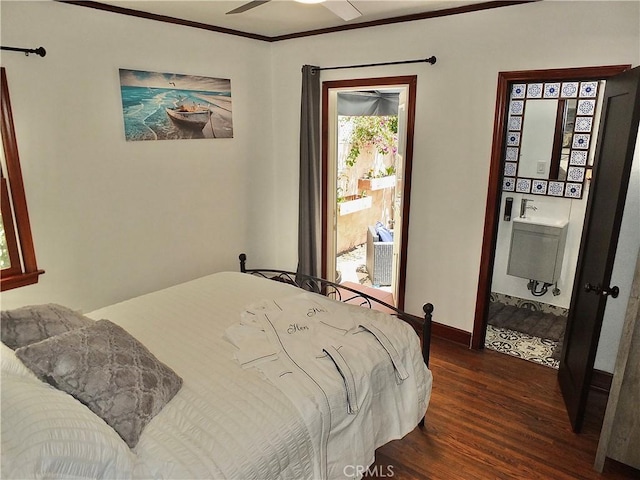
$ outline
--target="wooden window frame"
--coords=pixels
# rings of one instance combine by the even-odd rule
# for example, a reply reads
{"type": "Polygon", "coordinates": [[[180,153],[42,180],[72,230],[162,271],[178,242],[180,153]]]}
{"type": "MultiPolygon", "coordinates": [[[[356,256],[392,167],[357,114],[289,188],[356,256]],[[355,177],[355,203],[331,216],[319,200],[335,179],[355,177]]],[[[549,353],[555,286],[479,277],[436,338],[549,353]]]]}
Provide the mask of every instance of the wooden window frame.
{"type": "Polygon", "coordinates": [[[2,140],[6,165],[0,170],[1,176],[1,210],[7,246],[11,263],[10,267],[0,271],[0,292],[37,283],[40,275],[45,272],[38,269],[32,237],[16,139],[5,69],[0,67],[0,121],[2,140]]]}

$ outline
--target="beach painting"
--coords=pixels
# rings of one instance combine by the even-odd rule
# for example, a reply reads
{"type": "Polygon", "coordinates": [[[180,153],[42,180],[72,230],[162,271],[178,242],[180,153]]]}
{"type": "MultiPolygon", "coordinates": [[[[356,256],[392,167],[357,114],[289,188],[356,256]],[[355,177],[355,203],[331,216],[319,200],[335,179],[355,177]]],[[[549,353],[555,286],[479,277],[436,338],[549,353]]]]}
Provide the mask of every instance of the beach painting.
{"type": "Polygon", "coordinates": [[[229,79],[225,79],[168,73],[160,73],[135,70],[119,69],[125,136],[128,141],[211,138],[233,138],[231,83],[229,79]]]}

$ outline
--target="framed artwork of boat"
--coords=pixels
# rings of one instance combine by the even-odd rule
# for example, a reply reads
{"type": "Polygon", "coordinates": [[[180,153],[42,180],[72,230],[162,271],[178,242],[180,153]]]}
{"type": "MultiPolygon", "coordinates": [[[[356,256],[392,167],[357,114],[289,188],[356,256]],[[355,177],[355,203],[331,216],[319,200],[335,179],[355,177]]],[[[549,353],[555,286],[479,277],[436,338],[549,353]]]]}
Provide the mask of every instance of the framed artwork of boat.
{"type": "Polygon", "coordinates": [[[230,79],[226,79],[169,73],[162,73],[124,69],[119,69],[125,137],[127,141],[211,138],[233,138],[231,83],[230,79]]]}

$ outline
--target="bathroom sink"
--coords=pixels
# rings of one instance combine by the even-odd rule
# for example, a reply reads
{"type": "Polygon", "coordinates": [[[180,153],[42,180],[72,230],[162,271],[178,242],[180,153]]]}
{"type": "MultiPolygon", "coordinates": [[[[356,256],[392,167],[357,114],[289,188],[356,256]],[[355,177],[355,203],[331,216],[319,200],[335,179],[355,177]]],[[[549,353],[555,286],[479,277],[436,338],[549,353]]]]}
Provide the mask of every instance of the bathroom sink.
{"type": "Polygon", "coordinates": [[[562,228],[567,225],[568,221],[565,219],[560,220],[558,219],[552,219],[540,217],[524,217],[526,218],[519,217],[513,218],[513,222],[516,222],[533,225],[537,225],[551,227],[562,228]]]}

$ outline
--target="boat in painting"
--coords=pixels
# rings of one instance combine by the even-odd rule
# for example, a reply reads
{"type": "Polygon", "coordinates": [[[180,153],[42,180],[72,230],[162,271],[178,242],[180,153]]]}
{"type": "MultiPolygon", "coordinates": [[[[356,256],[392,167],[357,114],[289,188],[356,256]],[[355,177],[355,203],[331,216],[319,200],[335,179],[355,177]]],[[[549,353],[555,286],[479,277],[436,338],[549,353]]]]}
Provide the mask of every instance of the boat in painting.
{"type": "Polygon", "coordinates": [[[182,104],[167,108],[165,109],[169,117],[177,124],[181,127],[198,130],[202,130],[209,120],[211,115],[209,108],[201,105],[192,105],[190,106],[182,104]]]}

